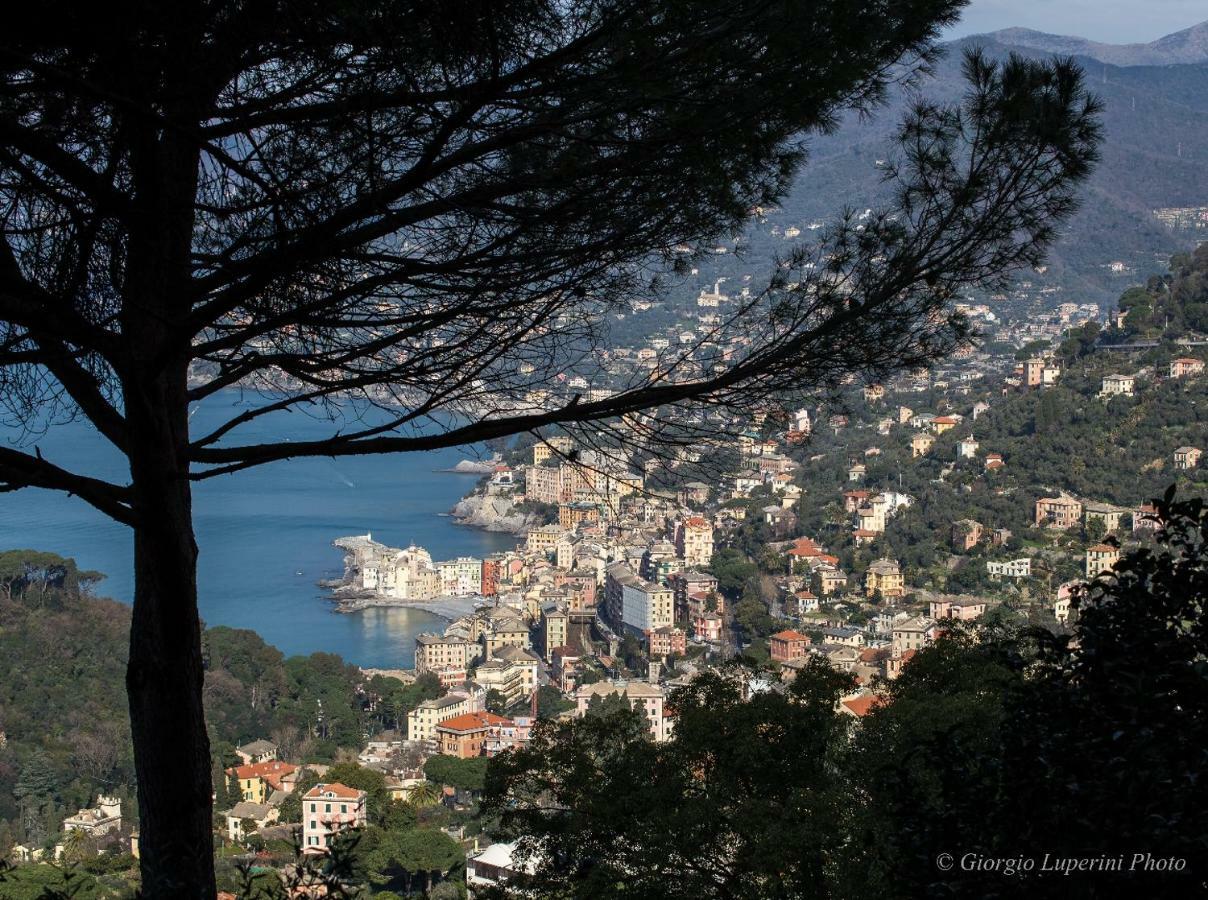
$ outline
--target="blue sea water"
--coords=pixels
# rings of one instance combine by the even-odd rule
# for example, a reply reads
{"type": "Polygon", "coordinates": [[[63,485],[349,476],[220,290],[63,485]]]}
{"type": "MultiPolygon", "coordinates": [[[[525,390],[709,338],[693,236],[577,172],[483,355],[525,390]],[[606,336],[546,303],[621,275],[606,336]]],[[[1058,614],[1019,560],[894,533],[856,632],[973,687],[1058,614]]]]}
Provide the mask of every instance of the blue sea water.
{"type": "MultiPolygon", "coordinates": [[[[195,531],[199,548],[199,606],[204,623],[252,629],[287,655],[331,652],[366,667],[411,667],[416,633],[442,626],[442,620],[421,610],[381,609],[337,615],[316,582],[342,573],[342,554],[330,544],[338,536],[369,533],[384,543],[400,547],[412,542],[428,548],[435,560],[462,555],[479,556],[514,545],[516,538],[458,526],[444,514],[473,486],[478,476],[440,472],[470,454],[465,450],[450,450],[339,459],[315,458],[286,461],[200,482],[194,492],[195,531]]],[[[0,549],[32,548],[74,557],[80,566],[108,574],[96,592],[129,603],[133,593],[131,533],[77,498],[35,488],[0,495],[0,549]]],[[[71,422],[22,441],[26,449],[36,444],[47,459],[66,468],[126,482],[123,459],[87,422],[71,422]]],[[[247,443],[316,439],[331,433],[331,423],[296,413],[265,418],[238,430],[237,437],[247,443]]],[[[213,397],[196,407],[190,426],[193,435],[204,434],[238,412],[239,393],[231,392],[213,397]]],[[[19,438],[18,432],[0,430],[0,439],[11,444],[19,438]]]]}

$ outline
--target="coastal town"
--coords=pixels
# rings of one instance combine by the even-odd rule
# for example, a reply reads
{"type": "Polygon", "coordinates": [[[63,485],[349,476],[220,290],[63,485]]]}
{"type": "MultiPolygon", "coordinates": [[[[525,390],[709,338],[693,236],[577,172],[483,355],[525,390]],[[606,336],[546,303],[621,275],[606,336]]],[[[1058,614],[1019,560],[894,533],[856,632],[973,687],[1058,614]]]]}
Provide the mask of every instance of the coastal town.
{"type": "Polygon", "coordinates": [[[0,152],[0,900],[814,900],[1208,896],[1208,21],[1187,2],[989,0],[418,4],[31,4],[5,24],[0,152]]]}
{"type": "MultiPolygon", "coordinates": [[[[397,604],[437,610],[449,620],[445,629],[415,637],[414,669],[401,676],[440,684],[441,693],[407,712],[405,731],[365,746],[360,759],[373,766],[395,753],[482,759],[525,746],[539,717],[582,717],[604,697],[619,698],[642,715],[652,741],[668,741],[675,732],[674,692],[699,674],[741,657],[758,662],[761,674],[743,684],[744,692],[782,691],[812,658],[854,677],[855,689],[838,700],[839,710],[857,720],[868,713],[916,654],[960,623],[1023,619],[1061,633],[1069,627],[1073,594],[1115,564],[1123,552],[1151,540],[1156,524],[1148,500],[1125,501],[1116,490],[1080,493],[1030,484],[1028,441],[1002,439],[1001,412],[1028,404],[1036,418],[1067,381],[1103,418],[1123,417],[1173,391],[1181,402],[1206,395],[1205,337],[1191,333],[1164,351],[1144,346],[1078,348],[1079,335],[1099,332],[1104,316],[1096,305],[1069,303],[1011,326],[996,328],[992,301],[963,310],[989,326],[989,341],[1010,351],[968,350],[938,369],[908,373],[886,384],[851,385],[844,405],[759,411],[748,429],[707,449],[698,444],[669,460],[604,449],[580,449],[568,435],[538,435],[488,462],[478,488],[457,507],[463,521],[518,533],[514,551],[436,561],[424,547],[391,548],[364,534],[334,541],[347,555],[340,610],[397,604]],[[946,519],[900,528],[928,508],[946,519]]],[[[1179,433],[1206,434],[1194,418],[1165,427],[1169,446],[1148,465],[1167,479],[1203,487],[1202,448],[1173,439],[1179,433]]],[[[232,816],[269,824],[265,795],[288,788],[276,763],[255,762],[231,771],[249,786],[232,816]]],[[[514,874],[510,843],[468,849],[467,883],[487,886],[514,874]]],[[[384,767],[388,782],[400,798],[423,782],[416,769],[384,767]]],[[[644,350],[613,356],[631,361],[653,358],[673,336],[651,338],[644,350]]],[[[306,851],[325,846],[325,837],[306,831],[306,851]]],[[[724,300],[715,289],[701,298],[702,309],[724,300]]],[[[1122,328],[1127,311],[1114,310],[1108,328],[1122,328]]]]}
{"type": "MultiPolygon", "coordinates": [[[[487,761],[527,748],[542,724],[580,720],[618,703],[637,712],[650,742],[666,743],[676,735],[676,693],[704,674],[741,672],[741,696],[786,693],[800,674],[820,662],[851,679],[834,709],[857,730],[919,653],[964,626],[1022,622],[1067,635],[1077,617],[1076,594],[1134,548],[1151,545],[1157,526],[1151,501],[1170,482],[1191,493],[1208,491],[1204,415],[1208,410],[1208,337],[1190,327],[1158,340],[1136,330],[1154,316],[1136,298],[1106,312],[1094,304],[1056,303],[1024,287],[1016,295],[963,305],[960,312],[980,322],[984,339],[932,369],[907,372],[883,383],[847,382],[836,396],[797,405],[756,410],[737,432],[722,427],[660,455],[623,441],[588,444],[568,433],[535,433],[456,468],[480,479],[452,513],[463,525],[515,534],[513,550],[438,560],[424,546],[390,547],[363,533],[333,540],[344,556],[344,577],[328,583],[336,612],[353,615],[375,606],[425,609],[446,623],[414,637],[410,669],[353,670],[353,702],[366,724],[318,760],[307,748],[330,736],[335,712],[313,696],[307,731],[264,732],[222,752],[215,774],[216,835],[230,857],[270,861],[283,879],[305,879],[344,839],[411,808],[440,835],[443,857],[421,856],[404,865],[439,883],[452,870],[470,892],[506,883],[530,867],[513,838],[492,840],[479,809],[487,761]]],[[[91,805],[63,817],[57,838],[11,845],[8,857],[19,865],[77,860],[85,848],[100,859],[139,857],[138,825],[122,818],[122,798],[100,793],[91,805]]],[[[681,322],[632,351],[612,350],[600,363],[615,374],[660,358],[688,327],[681,322]]],[[[716,284],[700,294],[698,319],[729,300],[716,284]]],[[[559,390],[592,390],[577,382],[559,390]]]]}

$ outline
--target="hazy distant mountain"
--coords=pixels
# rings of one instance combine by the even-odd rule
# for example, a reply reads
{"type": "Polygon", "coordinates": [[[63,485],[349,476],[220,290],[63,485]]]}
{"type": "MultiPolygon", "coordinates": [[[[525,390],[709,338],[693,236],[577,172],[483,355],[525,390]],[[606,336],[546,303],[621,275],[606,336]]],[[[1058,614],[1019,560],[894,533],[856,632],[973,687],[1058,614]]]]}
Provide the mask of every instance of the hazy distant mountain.
{"type": "Polygon", "coordinates": [[[1157,66],[1208,62],[1208,21],[1144,44],[1113,45],[1091,41],[1080,37],[1055,35],[1024,28],[1010,28],[974,37],[991,40],[1002,45],[1028,48],[1048,53],[1086,57],[1117,66],[1157,66]]]}
{"type": "MultiPolygon", "coordinates": [[[[1087,71],[1089,86],[1103,103],[1104,140],[1101,163],[1085,189],[1082,206],[1053,251],[1049,275],[1041,281],[1056,282],[1088,299],[1111,300],[1129,283],[1164,268],[1160,257],[1208,237],[1203,229],[1174,233],[1152,215],[1160,207],[1208,207],[1208,62],[1174,64],[1173,59],[1199,41],[1201,59],[1208,60],[1208,23],[1148,44],[1146,53],[1169,52],[1162,65],[1113,64],[1086,55],[1104,45],[1017,29],[970,37],[950,44],[933,77],[920,86],[922,95],[940,102],[955,102],[966,88],[961,72],[962,51],[977,46],[996,59],[1015,51],[1031,57],[1075,53],[1087,71]],[[1109,263],[1122,260],[1131,271],[1124,274],[1110,272],[1109,263]],[[1041,38],[1061,43],[1050,48],[1036,47],[1041,38]]],[[[907,97],[897,97],[870,122],[849,121],[837,134],[813,141],[811,157],[794,191],[770,224],[805,226],[808,222],[826,220],[846,206],[861,208],[875,203],[881,174],[877,164],[891,149],[893,132],[906,107],[907,97]]],[[[784,251],[785,240],[753,233],[750,248],[757,253],[784,251]]],[[[1132,53],[1135,60],[1143,57],[1138,48],[1111,48],[1132,53]]]]}

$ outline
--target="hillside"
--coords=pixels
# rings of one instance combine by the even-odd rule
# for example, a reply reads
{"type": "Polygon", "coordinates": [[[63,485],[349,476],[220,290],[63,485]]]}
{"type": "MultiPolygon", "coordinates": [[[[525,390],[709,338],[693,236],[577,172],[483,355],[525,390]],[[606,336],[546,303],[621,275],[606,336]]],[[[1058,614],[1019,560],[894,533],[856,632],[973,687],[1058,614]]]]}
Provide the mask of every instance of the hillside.
{"type": "MultiPolygon", "coordinates": [[[[135,818],[134,770],[124,684],[131,608],[91,593],[101,575],[79,572],[73,560],[27,550],[0,551],[0,753],[0,859],[15,841],[38,844],[60,833],[63,816],[91,803],[99,791],[120,796],[129,819],[135,818]]],[[[253,632],[215,626],[202,634],[206,665],[205,704],[216,768],[236,745],[258,737],[272,737],[292,759],[332,762],[341,747],[359,747],[365,735],[394,727],[421,700],[441,693],[438,686],[424,682],[410,686],[379,676],[369,679],[356,667],[331,654],[286,658],[253,632]]]]}

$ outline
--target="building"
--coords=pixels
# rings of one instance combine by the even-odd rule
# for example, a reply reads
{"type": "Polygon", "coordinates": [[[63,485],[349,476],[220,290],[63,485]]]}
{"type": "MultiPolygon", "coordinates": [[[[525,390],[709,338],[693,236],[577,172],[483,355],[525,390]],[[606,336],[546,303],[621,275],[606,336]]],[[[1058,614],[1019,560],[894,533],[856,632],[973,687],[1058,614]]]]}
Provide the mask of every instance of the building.
{"type": "Polygon", "coordinates": [[[514,859],[517,843],[494,843],[482,850],[469,853],[466,858],[466,882],[470,889],[470,897],[475,896],[475,888],[490,888],[499,886],[521,874],[532,874],[536,869],[536,862],[531,862],[523,866],[514,859]]]}
{"type": "Polygon", "coordinates": [[[641,681],[620,681],[602,682],[579,686],[575,695],[577,717],[584,717],[593,699],[617,695],[628,701],[630,707],[642,713],[647,722],[651,737],[657,743],[670,739],[671,729],[664,712],[665,692],[659,685],[641,681]]]}
{"type": "Polygon", "coordinates": [[[773,661],[782,662],[807,655],[811,640],[808,636],[793,630],[785,630],[770,636],[769,641],[770,656],[773,661]]]}
{"type": "Polygon", "coordinates": [[[438,591],[443,596],[473,596],[481,594],[482,559],[467,557],[460,557],[453,560],[442,561],[435,564],[436,572],[439,586],[438,591]]]}
{"type": "Polygon", "coordinates": [[[683,629],[676,626],[668,625],[653,630],[648,634],[649,656],[656,659],[671,655],[684,656],[686,652],[686,633],[683,629]]]}
{"type": "Polygon", "coordinates": [[[605,599],[610,619],[644,638],[655,629],[674,624],[674,594],[670,588],[660,586],[638,577],[626,563],[620,562],[608,566],[606,570],[605,599]]]}
{"type": "Polygon", "coordinates": [[[256,830],[262,829],[271,822],[276,820],[278,815],[278,808],[263,804],[252,803],[247,801],[240,801],[230,810],[225,813],[227,835],[228,839],[234,842],[240,842],[251,833],[245,823],[250,821],[254,826],[256,830]]]}
{"type": "Polygon", "coordinates": [[[526,534],[526,550],[533,553],[543,554],[555,548],[565,532],[561,525],[551,524],[528,530],[526,534]]]}
{"type": "Polygon", "coordinates": [[[573,531],[581,525],[591,525],[597,523],[600,517],[598,505],[588,502],[581,501],[572,503],[559,505],[559,526],[566,531],[573,531]]]}
{"type": "Polygon", "coordinates": [[[978,441],[971,437],[962,440],[957,443],[956,450],[957,459],[970,459],[975,458],[980,445],[978,441]]]}
{"type": "Polygon", "coordinates": [[[948,416],[936,416],[931,423],[931,427],[936,434],[942,434],[959,424],[956,418],[948,416]]]}
{"type": "Polygon", "coordinates": [[[938,632],[936,624],[932,619],[924,617],[915,617],[893,625],[892,633],[892,648],[895,655],[899,655],[911,650],[920,650],[933,640],[938,632]]]}
{"type": "Polygon", "coordinates": [[[833,566],[822,566],[815,570],[818,580],[818,590],[824,596],[831,596],[846,589],[848,580],[846,574],[833,566]]]}
{"type": "Polygon", "coordinates": [[[418,675],[430,672],[453,679],[450,683],[459,683],[455,680],[460,674],[460,680],[464,681],[468,666],[478,657],[479,646],[459,636],[444,636],[428,633],[420,633],[415,640],[415,670],[418,675]]]}
{"type": "Polygon", "coordinates": [[[1107,504],[1091,501],[1087,501],[1083,504],[1085,524],[1089,525],[1093,519],[1099,519],[1106,532],[1113,532],[1119,529],[1122,517],[1127,510],[1107,504]]]}
{"type": "Polygon", "coordinates": [[[67,834],[73,831],[79,831],[92,838],[112,833],[120,832],[122,823],[121,802],[119,798],[99,795],[95,807],[77,810],[77,813],[64,819],[63,824],[63,833],[67,834]]]}
{"type": "Polygon", "coordinates": [[[953,524],[951,530],[951,542],[953,549],[959,552],[965,552],[976,546],[981,540],[983,533],[983,526],[974,520],[964,519],[953,524]]]}
{"type": "Polygon", "coordinates": [[[573,442],[570,437],[563,435],[556,435],[548,438],[541,438],[532,446],[532,462],[534,466],[539,466],[556,455],[561,459],[573,449],[573,442]]]}
{"type": "Polygon", "coordinates": [[[278,747],[270,741],[259,739],[236,748],[235,753],[243,764],[248,765],[278,759],[278,747]]]}
{"type": "Polygon", "coordinates": [[[1101,573],[1110,571],[1119,559],[1121,554],[1120,549],[1106,544],[1098,544],[1086,549],[1085,572],[1087,578],[1093,578],[1101,573]]]}
{"type": "Polygon", "coordinates": [[[408,739],[412,741],[430,741],[435,739],[435,729],[438,724],[459,715],[466,713],[479,711],[482,707],[481,693],[473,694],[457,692],[433,699],[423,701],[407,715],[407,727],[408,739]]]}
{"type": "Polygon", "coordinates": [[[865,642],[864,633],[857,628],[845,627],[825,627],[821,629],[823,641],[827,644],[849,647],[862,647],[865,642]]]}
{"type": "Polygon", "coordinates": [[[988,603],[985,599],[974,597],[942,597],[929,600],[929,617],[937,620],[946,618],[967,621],[976,619],[986,611],[988,603]]]}
{"type": "Polygon", "coordinates": [[[692,570],[674,573],[667,580],[673,592],[676,614],[677,618],[687,619],[690,613],[689,606],[689,598],[695,595],[707,598],[712,595],[716,595],[718,581],[716,577],[710,574],[692,570]]]}
{"type": "Polygon", "coordinates": [[[435,727],[440,754],[465,759],[475,758],[488,755],[488,746],[491,732],[512,724],[511,719],[486,711],[461,715],[445,721],[435,727]]]}
{"type": "Polygon", "coordinates": [[[1197,467],[1203,451],[1199,448],[1187,446],[1177,448],[1174,452],[1174,465],[1176,469],[1185,470],[1193,469],[1197,467]]]}
{"type": "Polygon", "coordinates": [[[474,672],[473,681],[486,692],[494,689],[504,696],[506,705],[510,706],[528,698],[536,687],[539,661],[530,651],[510,645],[506,645],[496,650],[492,657],[483,662],[474,672]]]}
{"type": "Polygon", "coordinates": [[[333,543],[346,552],[346,565],[356,584],[362,589],[376,594],[405,600],[430,599],[439,594],[440,580],[430,554],[423,548],[413,545],[401,550],[375,542],[369,534],[339,539],[333,543]]]}
{"type": "Polygon", "coordinates": [[[1198,359],[1182,357],[1171,361],[1169,372],[1171,378],[1179,378],[1203,374],[1205,367],[1204,361],[1198,359]]]}
{"type": "Polygon", "coordinates": [[[482,637],[485,647],[485,657],[490,660],[500,648],[510,646],[526,649],[531,647],[529,627],[521,620],[513,615],[504,615],[490,620],[490,626],[484,633],[482,637]]]}
{"type": "Polygon", "coordinates": [[[540,621],[541,651],[543,656],[547,662],[552,660],[552,653],[555,648],[566,646],[568,639],[569,613],[554,602],[548,602],[541,606],[540,621]]]}
{"type": "Polygon", "coordinates": [[[885,558],[881,558],[871,563],[866,573],[865,584],[866,595],[871,597],[878,593],[883,597],[899,597],[905,595],[905,587],[904,578],[899,565],[896,561],[885,558]]]}
{"type": "Polygon", "coordinates": [[[935,438],[932,434],[920,433],[913,436],[911,440],[911,453],[914,458],[920,457],[928,453],[935,442],[935,438]]]}
{"type": "Polygon", "coordinates": [[[1037,499],[1035,506],[1035,525],[1051,528],[1068,528],[1076,526],[1081,523],[1083,511],[1083,504],[1075,498],[1067,494],[1062,493],[1058,497],[1037,499]]]}
{"type": "Polygon", "coordinates": [[[1125,396],[1134,397],[1135,377],[1130,375],[1111,374],[1102,378],[1100,397],[1125,396]]]}
{"type": "Polygon", "coordinates": [[[704,517],[692,516],[677,525],[675,536],[675,543],[677,554],[691,568],[707,566],[712,558],[714,545],[713,527],[704,517]]]}
{"type": "Polygon", "coordinates": [[[249,802],[262,804],[266,802],[273,791],[286,791],[282,779],[296,771],[297,766],[274,759],[259,763],[226,769],[226,774],[237,778],[242,799],[249,802]]]}
{"type": "Polygon", "coordinates": [[[715,612],[707,611],[692,616],[693,633],[695,640],[711,643],[720,643],[723,629],[723,618],[715,612]]]}
{"type": "Polygon", "coordinates": [[[1020,558],[1012,561],[986,561],[986,570],[992,578],[1010,578],[1014,579],[1031,577],[1031,558],[1020,558]]]}
{"type": "Polygon", "coordinates": [[[366,824],[368,816],[366,792],[336,782],[328,784],[319,783],[303,795],[303,853],[321,853],[328,851],[333,836],[343,831],[360,827],[366,824]]]}
{"type": "Polygon", "coordinates": [[[1044,358],[1030,358],[1024,362],[1024,383],[1028,388],[1039,387],[1043,382],[1043,371],[1045,364],[1044,358]]]}

